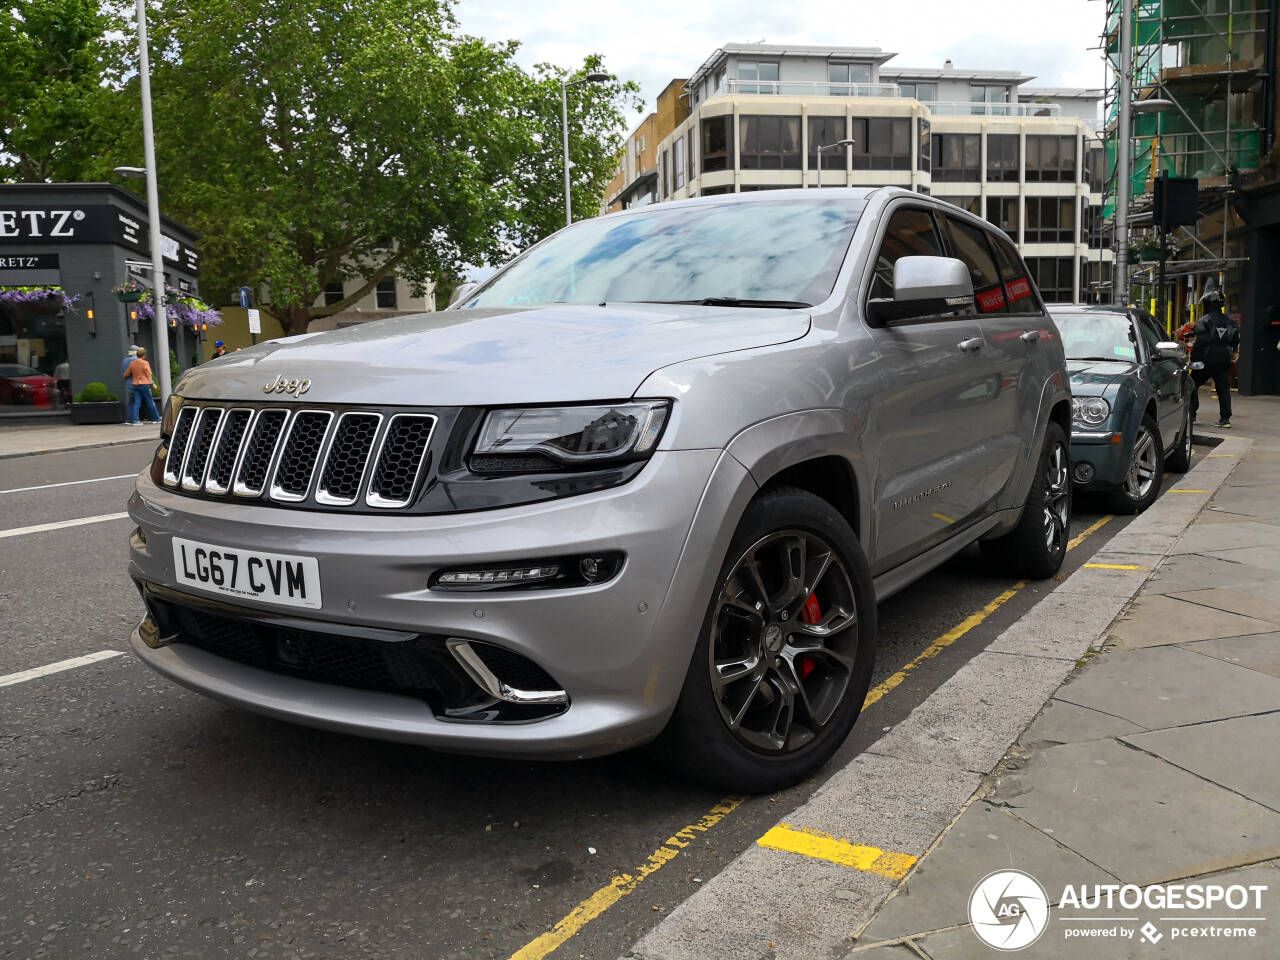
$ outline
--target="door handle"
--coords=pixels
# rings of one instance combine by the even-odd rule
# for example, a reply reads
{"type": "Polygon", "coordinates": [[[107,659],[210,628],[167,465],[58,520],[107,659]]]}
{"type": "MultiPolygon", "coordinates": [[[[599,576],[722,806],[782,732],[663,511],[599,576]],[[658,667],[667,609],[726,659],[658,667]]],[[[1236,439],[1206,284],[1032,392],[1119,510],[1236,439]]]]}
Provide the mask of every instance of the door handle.
{"type": "Polygon", "coordinates": [[[1029,330],[1020,335],[1020,339],[1024,342],[1029,344],[1037,342],[1041,337],[1041,332],[1038,330],[1029,330]]]}
{"type": "Polygon", "coordinates": [[[984,342],[981,337],[977,337],[961,341],[958,345],[959,349],[965,352],[976,352],[983,346],[984,342]]]}

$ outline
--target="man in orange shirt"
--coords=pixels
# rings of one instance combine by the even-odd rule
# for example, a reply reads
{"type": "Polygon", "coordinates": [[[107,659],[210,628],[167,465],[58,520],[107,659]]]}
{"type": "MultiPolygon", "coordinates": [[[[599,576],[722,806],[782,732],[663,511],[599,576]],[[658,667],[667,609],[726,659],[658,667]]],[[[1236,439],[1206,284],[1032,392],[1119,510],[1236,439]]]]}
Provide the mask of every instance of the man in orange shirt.
{"type": "Polygon", "coordinates": [[[138,425],[140,408],[145,415],[145,422],[158,423],[160,419],[152,397],[152,373],[150,365],[146,358],[146,348],[139,348],[136,358],[125,368],[124,377],[129,390],[126,423],[130,425],[138,425]]]}

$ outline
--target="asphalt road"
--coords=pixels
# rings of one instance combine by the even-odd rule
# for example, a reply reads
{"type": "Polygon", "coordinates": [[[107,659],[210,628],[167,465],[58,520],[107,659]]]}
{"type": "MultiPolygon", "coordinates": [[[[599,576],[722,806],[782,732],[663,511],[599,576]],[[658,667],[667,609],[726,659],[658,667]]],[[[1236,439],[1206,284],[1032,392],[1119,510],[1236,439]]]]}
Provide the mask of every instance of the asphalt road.
{"type": "MultiPolygon", "coordinates": [[[[128,654],[0,688],[0,957],[251,957],[508,958],[537,939],[622,873],[635,876],[658,846],[717,806],[721,795],[673,778],[638,753],[573,764],[478,760],[301,728],[223,707],[161,679],[128,654]]],[[[127,518],[5,537],[6,530],[122,512],[135,472],[148,461],[152,447],[148,443],[0,461],[0,677],[98,651],[127,651],[126,633],[144,611],[125,570],[127,518]],[[19,488],[114,478],[14,492],[19,488]]],[[[830,770],[844,764],[1032,606],[1054,583],[1028,583],[935,656],[917,662],[922,652],[1014,586],[985,572],[975,547],[882,605],[876,683],[903,678],[868,708],[830,770]]],[[[589,922],[571,916],[562,930],[581,928],[550,956],[612,959],[816,788],[821,778],[778,795],[750,798],[638,885],[589,922]]],[[[1069,555],[1066,573],[1081,564],[1127,521],[1117,516],[1088,535],[1069,555]]],[[[1088,530],[1103,517],[1081,503],[1072,534],[1088,530]]],[[[545,944],[521,954],[530,960],[547,955],[545,944]]]]}

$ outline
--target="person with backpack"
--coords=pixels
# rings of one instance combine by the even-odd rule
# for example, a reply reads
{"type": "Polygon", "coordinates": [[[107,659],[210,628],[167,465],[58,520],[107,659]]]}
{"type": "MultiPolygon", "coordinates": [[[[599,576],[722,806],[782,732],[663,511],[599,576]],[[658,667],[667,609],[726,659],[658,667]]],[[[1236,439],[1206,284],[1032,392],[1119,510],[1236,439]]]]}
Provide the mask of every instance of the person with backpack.
{"type": "Polygon", "coordinates": [[[1203,313],[1193,328],[1194,343],[1191,354],[1192,377],[1196,388],[1192,395],[1192,420],[1196,419],[1199,403],[1199,387],[1212,378],[1218,396],[1220,417],[1215,427],[1230,428],[1232,409],[1228,371],[1239,352],[1240,340],[1239,324],[1224,313],[1225,302],[1220,292],[1210,283],[1201,299],[1203,313]]]}

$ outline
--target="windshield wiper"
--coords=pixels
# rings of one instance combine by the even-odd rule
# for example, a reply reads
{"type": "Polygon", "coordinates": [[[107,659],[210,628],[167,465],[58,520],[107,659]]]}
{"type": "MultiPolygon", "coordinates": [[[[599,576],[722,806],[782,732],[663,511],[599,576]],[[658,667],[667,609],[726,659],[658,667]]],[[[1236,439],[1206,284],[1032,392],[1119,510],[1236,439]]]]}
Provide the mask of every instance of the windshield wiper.
{"type": "Polygon", "coordinates": [[[1069,357],[1068,360],[1106,362],[1124,362],[1126,358],[1089,356],[1083,357],[1069,357]]]}
{"type": "Polygon", "coordinates": [[[805,308],[814,306],[806,302],[786,300],[748,299],[726,296],[717,297],[713,296],[699,299],[687,300],[657,301],[644,301],[654,303],[687,304],[696,305],[755,308],[782,308],[786,309],[805,308]]]}

